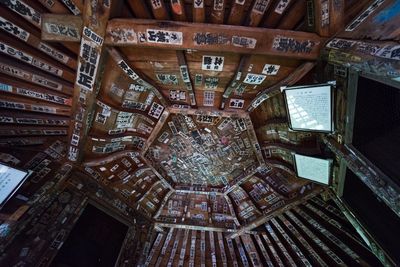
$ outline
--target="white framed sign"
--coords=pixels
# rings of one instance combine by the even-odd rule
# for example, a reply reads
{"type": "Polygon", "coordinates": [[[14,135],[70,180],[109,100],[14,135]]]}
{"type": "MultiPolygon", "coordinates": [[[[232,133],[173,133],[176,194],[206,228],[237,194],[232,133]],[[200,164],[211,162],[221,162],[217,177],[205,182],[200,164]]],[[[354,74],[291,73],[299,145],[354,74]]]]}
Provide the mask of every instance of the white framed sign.
{"type": "Polygon", "coordinates": [[[302,86],[292,87],[285,87],[281,88],[284,94],[287,109],[289,125],[292,130],[297,131],[334,132],[333,117],[333,88],[331,84],[321,84],[319,85],[302,86]]]}
{"type": "Polygon", "coordinates": [[[4,207],[2,206],[7,202],[23,183],[29,175],[31,173],[28,171],[21,170],[11,167],[10,167],[2,163],[0,163],[0,207],[4,207]]]}
{"type": "Polygon", "coordinates": [[[294,154],[294,159],[296,171],[297,176],[301,178],[307,179],[320,184],[329,185],[331,180],[331,173],[332,159],[324,159],[296,154],[294,154]]]}

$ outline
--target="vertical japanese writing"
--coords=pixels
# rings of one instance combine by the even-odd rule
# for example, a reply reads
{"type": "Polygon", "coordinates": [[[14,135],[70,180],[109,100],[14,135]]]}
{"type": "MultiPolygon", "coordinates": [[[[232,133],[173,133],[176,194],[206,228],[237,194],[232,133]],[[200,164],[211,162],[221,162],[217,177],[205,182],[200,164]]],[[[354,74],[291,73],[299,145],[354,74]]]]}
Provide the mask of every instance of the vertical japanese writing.
{"type": "Polygon", "coordinates": [[[89,41],[85,38],[82,38],[80,50],[80,59],[78,66],[78,71],[76,83],[83,88],[87,90],[92,91],[94,86],[95,79],[94,78],[96,74],[100,56],[96,48],[96,44],[91,41],[89,41]]]}

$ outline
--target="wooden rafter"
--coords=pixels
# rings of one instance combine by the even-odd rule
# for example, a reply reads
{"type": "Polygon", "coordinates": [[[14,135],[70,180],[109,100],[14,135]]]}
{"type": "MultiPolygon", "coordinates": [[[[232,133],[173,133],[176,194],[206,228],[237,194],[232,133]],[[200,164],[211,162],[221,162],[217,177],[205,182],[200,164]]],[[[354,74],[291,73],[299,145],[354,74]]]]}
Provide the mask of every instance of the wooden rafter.
{"type": "Polygon", "coordinates": [[[178,62],[182,79],[188,92],[190,100],[190,105],[192,106],[196,106],[196,101],[193,84],[192,85],[192,80],[190,76],[190,72],[188,68],[188,65],[186,61],[185,55],[183,51],[176,51],[177,57],[178,62]]]}
{"type": "Polygon", "coordinates": [[[311,69],[315,67],[316,63],[314,62],[306,62],[300,66],[291,74],[288,77],[276,84],[271,87],[264,90],[255,98],[254,98],[249,107],[248,110],[250,112],[252,111],[264,101],[274,95],[278,94],[280,91],[280,87],[283,86],[293,85],[294,84],[306,75],[311,69]]]}
{"type": "Polygon", "coordinates": [[[261,23],[262,19],[263,18],[265,13],[271,5],[273,1],[274,0],[255,0],[251,9],[251,11],[247,20],[245,24],[251,26],[257,26],[261,23]]]}
{"type": "Polygon", "coordinates": [[[169,112],[172,114],[194,115],[204,115],[220,117],[241,118],[246,118],[248,117],[248,113],[242,110],[235,111],[221,110],[213,110],[209,108],[203,107],[199,107],[195,109],[190,108],[186,109],[187,108],[183,109],[174,107],[168,107],[169,112]]]}
{"type": "Polygon", "coordinates": [[[12,38],[0,32],[0,53],[10,56],[17,61],[30,65],[40,71],[56,76],[65,80],[69,82],[73,82],[75,77],[74,73],[68,68],[64,65],[57,61],[50,59],[43,58],[36,54],[36,49],[35,49],[20,42],[16,41],[12,38]]]}
{"type": "Polygon", "coordinates": [[[39,71],[35,68],[30,66],[24,65],[22,63],[0,56],[1,59],[0,64],[0,73],[2,73],[21,80],[41,86],[45,87],[47,89],[62,93],[68,96],[72,94],[72,84],[48,74],[39,71]]]}
{"type": "Polygon", "coordinates": [[[151,7],[152,12],[155,19],[169,19],[170,17],[169,13],[165,5],[164,1],[158,1],[147,0],[147,1],[151,7]]]}
{"type": "Polygon", "coordinates": [[[212,3],[212,8],[210,21],[214,24],[223,24],[224,20],[224,14],[226,6],[227,0],[213,0],[212,3]]]}
{"type": "Polygon", "coordinates": [[[301,203],[303,203],[321,193],[324,189],[322,187],[318,188],[317,188],[310,192],[306,195],[291,201],[287,201],[290,203],[285,203],[287,204],[282,207],[278,208],[275,210],[264,215],[259,217],[259,218],[247,225],[243,226],[236,232],[232,234],[230,234],[228,238],[234,238],[254,229],[263,224],[269,220],[289,209],[292,207],[299,205],[301,203]]]}
{"type": "Polygon", "coordinates": [[[324,36],[326,37],[331,36],[334,34],[344,26],[344,11],[345,5],[344,0],[314,0],[314,18],[315,30],[320,36],[324,36]]]}
{"type": "Polygon", "coordinates": [[[140,18],[147,19],[151,19],[152,17],[152,16],[145,3],[145,0],[127,0],[127,2],[135,16],[135,17],[140,18]]]}
{"type": "Polygon", "coordinates": [[[297,1],[298,0],[276,0],[278,1],[274,1],[274,5],[272,5],[271,9],[269,12],[268,16],[266,16],[264,22],[263,21],[263,26],[269,28],[274,28],[278,25],[279,21],[284,15],[284,13],[288,11],[293,3],[297,1]]]}
{"type": "Polygon", "coordinates": [[[294,29],[296,25],[298,25],[300,21],[305,18],[304,17],[306,12],[306,0],[296,0],[285,16],[280,20],[278,25],[277,28],[285,30],[289,30],[294,29]]]}
{"type": "MultiPolygon", "coordinates": [[[[3,30],[12,35],[17,39],[45,53],[52,58],[69,67],[73,69],[77,67],[77,60],[67,55],[63,52],[49,44],[44,43],[43,41],[34,34],[34,30],[30,30],[24,27],[19,26],[8,13],[4,9],[4,14],[1,15],[0,18],[3,22],[0,27],[3,30]]],[[[3,12],[3,8],[0,7],[0,11],[3,12]]]]}
{"type": "MultiPolygon", "coordinates": [[[[42,21],[42,17],[40,12],[28,4],[26,1],[22,0],[18,0],[18,2],[16,1],[3,1],[7,8],[20,15],[28,22],[35,27],[39,29],[41,28],[42,21]],[[29,10],[29,12],[24,12],[24,10],[29,10]]],[[[68,49],[77,54],[78,50],[78,49],[76,45],[72,43],[64,43],[63,45],[68,49]]]]}
{"type": "Polygon", "coordinates": [[[192,11],[193,15],[193,22],[202,23],[204,23],[205,19],[205,7],[204,0],[194,0],[193,3],[193,7],[192,11]]]}
{"type": "MultiPolygon", "coordinates": [[[[220,107],[220,109],[224,109],[227,102],[232,93],[236,88],[238,84],[241,79],[243,74],[251,59],[250,55],[242,55],[238,66],[235,74],[228,85],[225,89],[223,95],[220,107]]],[[[259,24],[264,14],[270,5],[272,1],[256,1],[254,3],[246,23],[250,27],[257,27],[259,24]]],[[[231,16],[233,16],[232,13],[239,12],[239,17],[243,16],[244,5],[249,5],[249,3],[242,1],[241,5],[236,4],[232,7],[231,11],[231,16]]],[[[232,20],[234,21],[230,21],[230,24],[238,24],[239,21],[232,20]]]]}
{"type": "Polygon", "coordinates": [[[230,12],[228,19],[227,24],[232,25],[242,25],[242,22],[244,18],[246,8],[247,9],[248,8],[252,1],[250,0],[238,0],[240,1],[236,1],[232,2],[230,12]]]}
{"type": "Polygon", "coordinates": [[[107,50],[108,52],[112,58],[118,65],[131,79],[136,81],[139,84],[141,84],[154,93],[163,105],[168,105],[167,101],[159,91],[155,85],[152,83],[154,82],[142,73],[140,73],[129,65],[118,51],[117,49],[113,48],[108,48],[107,50]]]}

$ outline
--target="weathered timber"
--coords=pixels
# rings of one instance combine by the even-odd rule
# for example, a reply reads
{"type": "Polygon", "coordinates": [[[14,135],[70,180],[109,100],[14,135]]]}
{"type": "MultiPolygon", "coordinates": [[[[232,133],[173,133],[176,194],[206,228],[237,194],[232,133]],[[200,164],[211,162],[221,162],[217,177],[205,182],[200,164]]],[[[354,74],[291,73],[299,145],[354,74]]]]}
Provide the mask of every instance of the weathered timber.
{"type": "Polygon", "coordinates": [[[254,98],[251,104],[248,109],[249,112],[253,111],[256,107],[257,107],[264,101],[272,96],[280,93],[280,87],[282,86],[286,86],[295,84],[296,82],[300,80],[315,67],[316,63],[314,62],[306,62],[300,66],[286,78],[271,87],[264,90],[258,94],[256,98],[254,98]]]}
{"type": "Polygon", "coordinates": [[[109,21],[107,28],[105,43],[109,45],[120,46],[155,47],[159,48],[183,50],[190,49],[201,51],[219,51],[254,54],[258,54],[290,58],[316,60],[318,57],[320,49],[324,42],[324,39],[312,33],[289,31],[272,29],[252,28],[236,26],[190,23],[182,22],[161,21],[134,19],[114,19],[109,21]],[[224,36],[226,41],[222,42],[211,42],[201,36],[207,35],[224,36]],[[245,45],[242,43],[237,43],[238,38],[248,40],[245,45]]]}
{"type": "Polygon", "coordinates": [[[41,39],[45,41],[54,41],[61,42],[65,41],[72,42],[80,42],[82,30],[83,26],[81,17],[72,15],[48,14],[43,14],[42,18],[41,31],[41,39]]]}
{"type": "Polygon", "coordinates": [[[99,65],[102,52],[104,36],[108,19],[110,12],[110,1],[106,0],[98,2],[92,3],[92,1],[86,1],[83,19],[83,24],[84,28],[82,32],[81,47],[79,57],[79,65],[77,69],[76,80],[74,88],[73,103],[73,118],[69,130],[69,144],[68,159],[72,162],[76,162],[82,159],[83,152],[83,148],[91,122],[91,117],[92,111],[95,105],[96,91],[95,85],[99,86],[101,79],[98,80],[99,65]]]}

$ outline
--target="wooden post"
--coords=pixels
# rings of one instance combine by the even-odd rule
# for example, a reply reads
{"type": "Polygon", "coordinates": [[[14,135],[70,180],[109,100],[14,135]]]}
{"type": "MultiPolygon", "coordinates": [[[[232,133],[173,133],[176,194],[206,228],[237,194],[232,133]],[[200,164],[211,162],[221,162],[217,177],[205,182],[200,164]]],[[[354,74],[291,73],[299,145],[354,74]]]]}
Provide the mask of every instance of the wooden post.
{"type": "Polygon", "coordinates": [[[68,159],[73,162],[77,162],[81,160],[83,152],[82,150],[87,136],[87,132],[90,126],[90,115],[94,106],[97,92],[95,85],[99,86],[98,77],[100,59],[104,42],[104,36],[110,11],[110,1],[106,0],[93,2],[89,0],[86,1],[83,16],[83,28],[77,72],[73,98],[73,110],[74,112],[69,130],[69,148],[68,159]]]}

